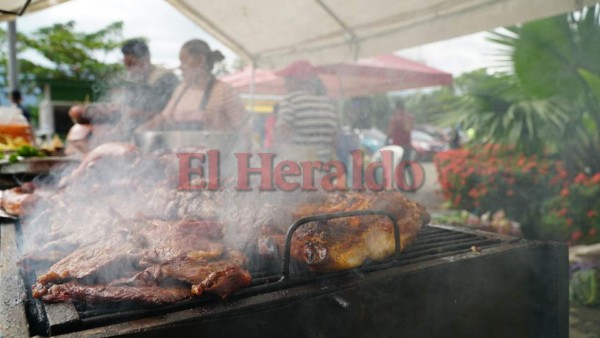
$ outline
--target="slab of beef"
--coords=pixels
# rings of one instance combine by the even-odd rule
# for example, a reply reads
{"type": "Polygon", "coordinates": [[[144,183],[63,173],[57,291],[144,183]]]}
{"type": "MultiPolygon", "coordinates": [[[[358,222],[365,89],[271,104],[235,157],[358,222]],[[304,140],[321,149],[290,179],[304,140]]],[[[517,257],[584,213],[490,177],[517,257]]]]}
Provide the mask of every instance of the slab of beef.
{"type": "Polygon", "coordinates": [[[162,262],[189,255],[206,255],[211,256],[220,255],[224,250],[224,246],[220,241],[223,236],[223,223],[215,221],[194,221],[184,220],[182,221],[154,221],[155,225],[144,231],[149,243],[139,263],[143,266],[147,266],[153,264],[162,262]]]}
{"type": "Polygon", "coordinates": [[[217,295],[224,298],[238,290],[246,287],[251,283],[252,278],[249,272],[239,267],[234,266],[223,270],[213,272],[203,281],[197,285],[193,285],[191,290],[193,294],[198,296],[205,292],[208,293],[217,295]]]}
{"type": "MultiPolygon", "coordinates": [[[[305,224],[296,231],[292,241],[291,256],[295,259],[306,263],[309,269],[315,271],[332,271],[348,269],[358,267],[368,260],[376,261],[384,259],[394,254],[395,246],[392,222],[385,216],[361,216],[355,217],[341,218],[305,224]]],[[[399,226],[401,239],[401,249],[406,248],[414,239],[418,230],[429,221],[429,216],[423,207],[407,198],[399,192],[382,192],[375,194],[364,194],[352,193],[331,196],[325,203],[304,205],[297,209],[294,214],[296,218],[329,213],[354,210],[379,209],[391,212],[396,218],[399,226]]]]}
{"type": "Polygon", "coordinates": [[[233,267],[239,267],[245,265],[246,261],[246,257],[238,251],[231,250],[226,253],[219,256],[210,256],[206,255],[200,256],[195,252],[189,254],[185,257],[181,257],[148,267],[143,271],[130,278],[126,278],[113,281],[110,285],[147,286],[151,286],[158,285],[160,282],[173,279],[191,284],[199,284],[208,278],[212,273],[226,270],[233,267]]]}
{"type": "Polygon", "coordinates": [[[142,235],[138,235],[125,230],[119,230],[109,236],[100,239],[93,243],[81,247],[65,257],[52,266],[47,273],[38,277],[38,282],[44,285],[53,282],[61,282],[74,279],[102,283],[113,279],[132,274],[139,269],[137,265],[143,254],[143,249],[147,245],[146,238],[142,235]]]}
{"type": "Polygon", "coordinates": [[[215,255],[223,252],[223,244],[216,241],[222,234],[222,224],[210,221],[182,221],[178,222],[156,221],[139,221],[117,230],[107,236],[87,245],[82,246],[52,266],[47,273],[38,278],[39,283],[44,284],[68,281],[73,279],[83,281],[87,283],[107,283],[115,279],[130,276],[148,266],[188,255],[215,255]]]}
{"type": "Polygon", "coordinates": [[[246,259],[244,255],[236,251],[231,251],[219,257],[209,257],[214,261],[206,261],[205,259],[189,257],[182,257],[150,267],[130,278],[123,278],[115,280],[108,285],[90,285],[82,284],[78,281],[61,284],[53,284],[48,282],[48,278],[39,281],[33,288],[33,296],[49,302],[60,302],[69,300],[92,301],[132,301],[144,303],[161,304],[171,303],[194,295],[199,296],[204,293],[214,294],[224,298],[240,289],[248,286],[252,279],[250,273],[239,266],[244,264],[246,259]],[[164,285],[174,285],[173,280],[183,285],[193,285],[175,288],[171,287],[164,287],[164,285]]]}
{"type": "Polygon", "coordinates": [[[191,295],[191,289],[184,287],[172,287],[168,288],[158,287],[138,287],[118,286],[96,285],[84,285],[73,283],[67,283],[63,284],[56,284],[49,287],[40,285],[34,286],[33,293],[34,297],[39,298],[47,302],[63,302],[69,300],[76,300],[88,302],[115,302],[130,301],[134,302],[158,305],[172,303],[189,298],[191,295]]]}

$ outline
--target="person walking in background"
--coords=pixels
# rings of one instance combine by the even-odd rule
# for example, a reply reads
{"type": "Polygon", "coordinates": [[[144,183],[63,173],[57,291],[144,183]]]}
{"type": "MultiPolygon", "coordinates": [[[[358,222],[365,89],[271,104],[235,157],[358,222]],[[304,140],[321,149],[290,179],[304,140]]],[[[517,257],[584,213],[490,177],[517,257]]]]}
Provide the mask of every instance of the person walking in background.
{"type": "Polygon", "coordinates": [[[325,161],[333,160],[336,137],[339,126],[336,110],[332,102],[326,95],[325,89],[320,79],[316,68],[306,61],[297,61],[275,73],[279,76],[285,77],[285,81],[288,92],[280,103],[275,130],[275,146],[286,159],[304,161],[316,160],[325,161]]]}
{"type": "Polygon", "coordinates": [[[403,101],[397,101],[395,105],[395,111],[390,121],[388,132],[388,137],[390,141],[390,144],[401,146],[404,151],[402,160],[404,161],[412,159],[411,133],[415,123],[413,115],[406,111],[403,101]]]}
{"type": "Polygon", "coordinates": [[[23,115],[26,119],[29,124],[31,124],[31,115],[29,111],[25,108],[23,107],[21,103],[22,101],[22,97],[21,92],[17,89],[10,92],[10,100],[12,104],[16,107],[20,109],[23,115]]]}
{"type": "Polygon", "coordinates": [[[273,112],[266,120],[264,124],[265,136],[263,146],[266,149],[272,149],[273,147],[274,135],[275,131],[275,127],[277,119],[277,114],[279,110],[279,104],[275,104],[273,108],[273,112]]]}
{"type": "Polygon", "coordinates": [[[461,136],[460,134],[461,130],[461,126],[462,125],[458,124],[456,126],[451,129],[450,136],[450,148],[453,149],[457,149],[461,148],[461,136]]]}

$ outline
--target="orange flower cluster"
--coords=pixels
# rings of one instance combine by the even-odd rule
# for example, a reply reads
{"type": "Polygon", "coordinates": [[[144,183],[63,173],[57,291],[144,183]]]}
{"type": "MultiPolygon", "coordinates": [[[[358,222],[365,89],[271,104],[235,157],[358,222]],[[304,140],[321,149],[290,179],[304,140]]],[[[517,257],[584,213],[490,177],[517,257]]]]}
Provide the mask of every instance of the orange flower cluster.
{"type": "Polygon", "coordinates": [[[572,243],[586,243],[600,241],[600,236],[596,235],[600,227],[600,172],[591,175],[581,174],[570,176],[564,164],[544,157],[522,155],[516,152],[513,147],[490,145],[483,147],[452,150],[438,154],[434,159],[443,193],[453,208],[479,212],[492,211],[504,209],[509,217],[521,223],[530,236],[547,239],[563,240],[572,243]]]}
{"type": "Polygon", "coordinates": [[[558,172],[556,176],[550,181],[561,188],[559,195],[549,200],[546,205],[546,209],[549,210],[544,220],[548,227],[556,229],[560,228],[561,224],[565,224],[566,226],[562,233],[562,239],[566,238],[568,244],[593,243],[600,241],[600,236],[596,235],[600,229],[600,173],[590,174],[580,173],[573,178],[569,178],[565,173],[558,172]]]}
{"type": "Polygon", "coordinates": [[[439,153],[434,159],[443,193],[446,199],[451,202],[453,208],[472,210],[478,206],[496,210],[503,208],[498,204],[511,204],[535,192],[523,192],[523,188],[534,189],[541,184],[547,183],[547,177],[550,172],[557,172],[553,162],[545,159],[541,160],[534,156],[514,155],[514,147],[495,145],[487,145],[480,148],[466,148],[439,153]]]}

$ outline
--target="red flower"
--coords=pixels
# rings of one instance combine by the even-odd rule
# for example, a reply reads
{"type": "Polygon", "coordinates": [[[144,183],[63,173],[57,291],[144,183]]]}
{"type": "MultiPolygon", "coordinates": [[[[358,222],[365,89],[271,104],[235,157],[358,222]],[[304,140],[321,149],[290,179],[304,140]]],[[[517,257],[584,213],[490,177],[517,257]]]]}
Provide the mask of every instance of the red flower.
{"type": "Polygon", "coordinates": [[[577,175],[574,181],[575,183],[580,184],[586,181],[587,177],[584,173],[581,173],[577,175]]]}
{"type": "Polygon", "coordinates": [[[592,178],[591,181],[593,184],[600,184],[600,173],[596,173],[592,178]]]}
{"type": "Polygon", "coordinates": [[[573,232],[571,235],[572,240],[574,241],[578,241],[583,235],[582,231],[578,230],[578,231],[573,232]]]}
{"type": "Polygon", "coordinates": [[[457,195],[454,200],[454,206],[457,207],[460,205],[461,200],[461,196],[459,195],[457,195]]]}
{"type": "Polygon", "coordinates": [[[564,217],[567,213],[567,209],[566,208],[562,208],[558,213],[559,218],[560,217],[564,217]]]}
{"type": "Polygon", "coordinates": [[[598,212],[594,210],[589,210],[587,213],[587,217],[590,218],[594,218],[598,216],[598,212]]]}
{"type": "Polygon", "coordinates": [[[569,228],[570,227],[573,225],[573,219],[569,218],[566,220],[566,224],[569,228]]]}
{"type": "Polygon", "coordinates": [[[569,195],[569,189],[566,187],[562,189],[560,193],[561,196],[564,197],[568,197],[569,195]]]}
{"type": "Polygon", "coordinates": [[[591,236],[595,236],[597,232],[596,228],[590,228],[588,232],[589,235],[591,236]]]}

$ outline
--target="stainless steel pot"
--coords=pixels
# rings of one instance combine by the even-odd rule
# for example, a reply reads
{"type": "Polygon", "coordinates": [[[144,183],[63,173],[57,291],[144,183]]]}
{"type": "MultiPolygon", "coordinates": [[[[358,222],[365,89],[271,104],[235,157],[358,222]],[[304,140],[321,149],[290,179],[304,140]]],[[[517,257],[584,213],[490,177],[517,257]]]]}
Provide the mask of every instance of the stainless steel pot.
{"type": "Polygon", "coordinates": [[[134,134],[135,143],[144,154],[159,149],[174,149],[188,147],[205,147],[209,149],[216,149],[222,151],[230,151],[236,144],[239,134],[233,132],[215,131],[147,131],[134,134]]]}

